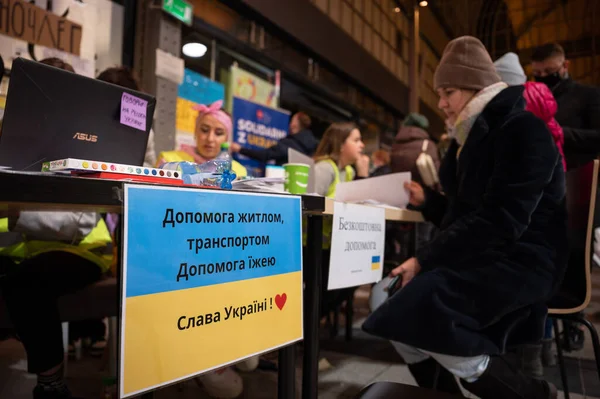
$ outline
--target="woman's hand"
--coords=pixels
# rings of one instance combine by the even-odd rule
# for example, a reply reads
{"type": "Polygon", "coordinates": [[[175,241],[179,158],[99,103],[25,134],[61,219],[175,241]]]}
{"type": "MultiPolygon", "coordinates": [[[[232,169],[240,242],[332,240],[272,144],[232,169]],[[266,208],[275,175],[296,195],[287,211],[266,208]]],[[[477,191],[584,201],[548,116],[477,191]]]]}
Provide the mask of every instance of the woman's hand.
{"type": "Polygon", "coordinates": [[[230,146],[230,149],[232,153],[237,153],[239,152],[241,148],[240,144],[233,142],[232,142],[230,146]]]}
{"type": "Polygon", "coordinates": [[[425,202],[425,194],[423,189],[421,185],[417,182],[411,181],[404,184],[405,189],[409,192],[409,201],[410,205],[417,207],[422,206],[425,202]]]}
{"type": "Polygon", "coordinates": [[[409,259],[402,264],[391,271],[390,276],[393,277],[400,275],[402,276],[402,288],[407,284],[420,272],[421,268],[419,264],[417,259],[413,257],[409,259]]]}
{"type": "Polygon", "coordinates": [[[355,164],[356,169],[357,173],[357,176],[362,177],[369,177],[369,164],[370,160],[368,156],[363,154],[364,155],[360,155],[355,164]]]}

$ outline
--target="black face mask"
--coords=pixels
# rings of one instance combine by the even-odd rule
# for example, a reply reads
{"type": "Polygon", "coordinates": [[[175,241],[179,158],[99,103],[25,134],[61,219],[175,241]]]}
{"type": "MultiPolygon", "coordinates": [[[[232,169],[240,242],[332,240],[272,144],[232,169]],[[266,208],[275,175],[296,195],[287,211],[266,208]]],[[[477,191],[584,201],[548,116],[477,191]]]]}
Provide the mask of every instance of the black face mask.
{"type": "Polygon", "coordinates": [[[558,71],[554,73],[543,77],[539,76],[535,76],[534,78],[536,82],[542,83],[546,85],[550,90],[553,90],[563,79],[563,78],[559,73],[558,71]]]}

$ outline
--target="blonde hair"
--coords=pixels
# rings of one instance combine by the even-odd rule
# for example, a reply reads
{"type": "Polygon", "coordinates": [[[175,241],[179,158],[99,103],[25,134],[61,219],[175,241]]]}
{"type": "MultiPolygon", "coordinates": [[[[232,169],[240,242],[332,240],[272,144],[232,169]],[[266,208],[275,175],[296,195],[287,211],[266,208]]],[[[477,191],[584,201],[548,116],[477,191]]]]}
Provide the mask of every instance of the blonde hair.
{"type": "Polygon", "coordinates": [[[340,122],[331,124],[324,134],[314,155],[315,162],[327,159],[331,159],[337,163],[339,162],[341,148],[354,129],[359,130],[356,124],[349,122],[340,122]]]}

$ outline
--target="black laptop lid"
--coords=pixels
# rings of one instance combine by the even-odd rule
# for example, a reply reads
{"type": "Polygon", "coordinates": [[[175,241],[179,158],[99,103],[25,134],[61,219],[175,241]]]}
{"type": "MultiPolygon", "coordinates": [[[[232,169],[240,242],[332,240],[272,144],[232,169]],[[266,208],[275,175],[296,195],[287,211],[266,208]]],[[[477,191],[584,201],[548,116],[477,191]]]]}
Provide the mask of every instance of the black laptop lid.
{"type": "Polygon", "coordinates": [[[7,166],[17,170],[40,171],[43,162],[67,158],[85,159],[135,165],[143,164],[149,133],[152,123],[156,102],[154,97],[105,82],[89,78],[33,61],[19,58],[13,61],[0,140],[0,166],[7,166]],[[121,122],[121,104],[125,92],[128,111],[135,112],[134,119],[129,119],[129,125],[121,122]],[[143,114],[144,110],[146,114],[145,128],[143,114]]]}

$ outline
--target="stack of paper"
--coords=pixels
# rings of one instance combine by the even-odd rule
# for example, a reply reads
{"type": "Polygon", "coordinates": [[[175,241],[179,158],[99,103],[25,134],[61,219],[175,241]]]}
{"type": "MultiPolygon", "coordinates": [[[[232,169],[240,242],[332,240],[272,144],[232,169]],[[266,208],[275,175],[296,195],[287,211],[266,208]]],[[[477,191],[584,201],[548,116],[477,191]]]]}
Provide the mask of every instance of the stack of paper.
{"type": "Polygon", "coordinates": [[[284,181],[284,177],[271,177],[269,178],[252,178],[234,181],[232,184],[234,190],[245,191],[270,192],[273,193],[283,193],[285,192],[283,188],[284,181]]]}

